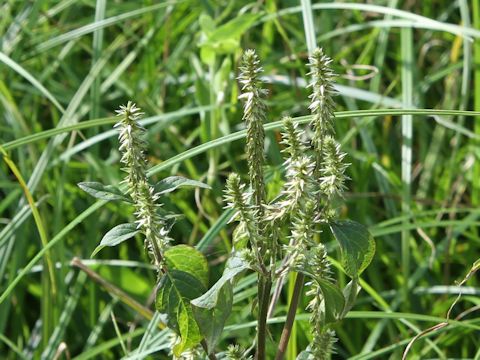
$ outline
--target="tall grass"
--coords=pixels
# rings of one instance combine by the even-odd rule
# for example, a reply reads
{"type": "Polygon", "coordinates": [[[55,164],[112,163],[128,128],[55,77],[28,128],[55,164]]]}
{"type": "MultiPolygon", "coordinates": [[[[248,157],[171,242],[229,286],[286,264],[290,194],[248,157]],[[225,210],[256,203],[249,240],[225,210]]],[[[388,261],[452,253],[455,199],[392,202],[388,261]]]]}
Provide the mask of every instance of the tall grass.
{"type": "MultiPolygon", "coordinates": [[[[236,69],[243,48],[256,48],[263,61],[270,94],[267,100],[271,122],[266,124],[267,196],[278,192],[283,182],[279,137],[282,115],[291,115],[296,122],[308,123],[305,61],[315,45],[322,46],[331,57],[339,77],[335,131],[350,159],[348,191],[343,216],[368,225],[378,242],[375,259],[359,280],[362,287],[355,307],[335,329],[339,340],[336,346],[337,358],[371,359],[399,358],[412,337],[443,320],[458,294],[464,294],[454,309],[448,326],[419,338],[408,353],[410,358],[480,358],[479,321],[475,311],[480,290],[474,276],[464,286],[456,286],[480,255],[479,218],[479,115],[480,105],[479,64],[480,11],[477,1],[380,1],[372,4],[301,1],[230,2],[222,1],[111,2],[98,0],[25,2],[8,0],[0,5],[0,142],[3,150],[0,170],[0,358],[168,358],[169,335],[152,306],[151,284],[156,282],[139,238],[102,252],[93,259],[88,258],[108,228],[134,218],[128,205],[93,202],[75,186],[84,179],[117,185],[122,179],[111,110],[133,98],[146,114],[144,121],[150,145],[149,160],[153,165],[148,174],[152,179],[181,175],[210,183],[212,190],[181,191],[170,196],[164,209],[185,215],[172,229],[173,237],[202,251],[210,261],[212,283],[221,275],[223,258],[230,252],[232,229],[227,223],[232,210],[222,209],[222,192],[228,172],[248,173],[243,148],[245,139],[236,69]],[[96,272],[92,278],[82,266],[96,272]]],[[[257,295],[256,277],[252,274],[239,281],[234,288],[235,317],[229,319],[220,344],[241,343],[256,331],[249,307],[257,295]]],[[[305,308],[308,298],[302,298],[286,357],[290,360],[311,341],[311,333],[305,308]]],[[[268,326],[273,339],[279,339],[293,286],[285,288],[268,326]]],[[[332,263],[343,286],[348,280],[333,256],[332,263]]],[[[276,346],[267,340],[267,358],[272,358],[276,346]]],[[[332,240],[328,253],[338,251],[332,240]]]]}

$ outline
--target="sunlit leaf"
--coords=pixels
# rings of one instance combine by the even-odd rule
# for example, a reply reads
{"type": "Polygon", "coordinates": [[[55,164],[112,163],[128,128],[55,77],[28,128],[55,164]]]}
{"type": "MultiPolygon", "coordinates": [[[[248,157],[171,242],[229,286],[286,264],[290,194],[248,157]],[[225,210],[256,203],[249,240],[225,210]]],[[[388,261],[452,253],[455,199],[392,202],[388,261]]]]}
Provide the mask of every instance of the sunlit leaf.
{"type": "Polygon", "coordinates": [[[77,184],[81,189],[90,195],[96,198],[109,201],[114,200],[120,200],[128,202],[132,202],[130,198],[121,192],[120,188],[110,185],[105,185],[101,183],[97,182],[82,182],[77,184]]]}
{"type": "Polygon", "coordinates": [[[164,254],[166,260],[167,268],[179,270],[188,273],[201,281],[206,289],[208,286],[208,264],[206,258],[201,252],[190,246],[186,245],[175,245],[177,246],[170,247],[164,254]]]}
{"type": "Polygon", "coordinates": [[[158,286],[158,290],[155,304],[157,311],[166,315],[167,325],[179,335],[181,339],[173,348],[173,352],[177,357],[186,350],[194,347],[202,340],[203,336],[201,335],[199,327],[193,315],[192,307],[189,301],[200,296],[206,290],[201,281],[189,273],[174,269],[165,272],[162,277],[158,286]]]}
{"type": "Polygon", "coordinates": [[[179,176],[172,176],[164,179],[158,182],[155,186],[155,191],[161,195],[169,193],[175,190],[180,187],[190,186],[191,187],[197,187],[209,189],[211,188],[208,185],[198,181],[189,179],[179,176]]]}
{"type": "Polygon", "coordinates": [[[116,226],[106,233],[102,239],[100,243],[92,253],[91,257],[95,256],[99,251],[108,246],[110,247],[118,245],[124,241],[129,239],[136,235],[140,230],[137,229],[137,225],[133,223],[127,223],[121,224],[116,226]]]}

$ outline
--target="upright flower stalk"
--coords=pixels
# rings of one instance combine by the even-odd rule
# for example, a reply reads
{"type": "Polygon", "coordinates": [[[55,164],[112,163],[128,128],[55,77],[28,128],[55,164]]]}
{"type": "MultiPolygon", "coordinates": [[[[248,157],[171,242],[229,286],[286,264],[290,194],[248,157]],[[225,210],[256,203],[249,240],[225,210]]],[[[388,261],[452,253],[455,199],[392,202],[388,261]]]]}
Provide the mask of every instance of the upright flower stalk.
{"type": "MultiPolygon", "coordinates": [[[[309,64],[311,80],[309,86],[311,90],[310,98],[311,102],[309,108],[312,114],[312,120],[310,124],[313,130],[312,143],[315,156],[315,167],[314,176],[316,183],[316,189],[318,193],[316,222],[327,223],[336,219],[335,199],[342,198],[345,187],[345,183],[348,178],[344,173],[348,165],[343,162],[346,154],[341,152],[340,145],[335,141],[333,124],[335,117],[334,113],[335,105],[333,98],[336,94],[333,84],[335,75],[330,66],[332,59],[325,55],[322,49],[316,48],[309,59],[309,64]]],[[[303,260],[302,267],[312,280],[310,284],[310,289],[306,294],[313,296],[307,308],[313,313],[310,320],[313,330],[313,339],[308,351],[310,360],[323,360],[330,359],[336,339],[334,331],[330,328],[330,324],[325,320],[324,295],[321,286],[322,282],[335,283],[330,270],[330,265],[325,246],[320,243],[311,246],[303,260]]]]}
{"type": "Polygon", "coordinates": [[[259,77],[263,70],[260,66],[260,62],[254,50],[246,50],[243,56],[240,71],[239,80],[242,92],[238,99],[244,100],[244,108],[243,119],[247,126],[246,149],[248,160],[249,174],[250,182],[252,189],[253,201],[258,210],[260,216],[263,212],[263,206],[265,203],[265,188],[263,167],[264,165],[264,140],[265,136],[263,126],[266,119],[266,107],[263,98],[268,92],[261,87],[261,81],[259,77]]]}
{"type": "Polygon", "coordinates": [[[263,126],[266,119],[266,106],[263,99],[268,92],[261,87],[260,75],[263,71],[258,58],[254,50],[246,50],[243,54],[239,78],[242,93],[238,98],[244,101],[244,109],[243,118],[247,127],[246,149],[253,207],[257,221],[258,235],[257,239],[252,238],[250,233],[251,243],[259,258],[258,267],[263,270],[259,275],[258,289],[259,307],[259,312],[257,330],[257,345],[256,360],[265,360],[265,349],[267,328],[266,324],[272,279],[271,272],[266,268],[273,266],[274,258],[276,237],[272,236],[268,238],[264,236],[265,228],[264,210],[266,205],[266,197],[263,166],[264,166],[264,142],[265,136],[263,126]]]}
{"type": "Polygon", "coordinates": [[[147,163],[146,154],[146,143],[143,138],[145,130],[138,122],[143,114],[135,104],[129,101],[126,106],[122,106],[116,112],[120,118],[119,122],[115,125],[119,131],[120,150],[122,154],[121,161],[125,166],[121,169],[128,174],[122,182],[126,184],[128,193],[134,202],[137,227],[141,230],[145,237],[145,247],[152,260],[160,271],[163,265],[163,252],[169,246],[170,240],[164,219],[159,214],[157,210],[160,206],[157,202],[159,196],[150,184],[146,175],[147,163]]]}
{"type": "MultiPolygon", "coordinates": [[[[368,264],[374,251],[373,240],[365,227],[352,221],[340,221],[337,214],[338,202],[342,199],[348,177],[344,174],[349,164],[344,164],[345,156],[334,136],[334,74],[330,67],[331,59],[324,55],[322,49],[316,49],[309,60],[311,80],[310,110],[312,114],[311,129],[311,147],[305,141],[305,133],[287,116],[283,123],[282,141],[284,157],[285,179],[281,193],[267,204],[263,169],[264,159],[264,136],[263,124],[266,119],[264,97],[265,93],[258,76],[262,72],[258,58],[253,50],[247,50],[243,55],[240,78],[242,93],[239,98],[245,101],[243,118],[247,126],[247,140],[246,149],[249,171],[250,189],[247,193],[238,175],[232,174],[228,179],[225,199],[228,207],[236,210],[233,220],[240,221],[235,233],[240,249],[248,238],[255,260],[250,262],[250,268],[258,272],[258,310],[257,335],[255,360],[266,360],[266,323],[268,312],[273,313],[277,301],[280,296],[286,276],[291,270],[297,273],[284,326],[274,360],[282,360],[286,352],[300,297],[306,287],[311,300],[307,308],[311,313],[312,342],[299,358],[311,360],[330,360],[336,337],[331,325],[342,319],[353,305],[357,292],[358,276],[368,264]],[[318,233],[328,228],[340,243],[346,273],[353,279],[343,293],[333,277],[325,245],[319,242],[318,233]],[[282,251],[277,251],[277,244],[284,238],[282,251]],[[269,296],[273,280],[276,280],[273,296],[269,296]],[[347,241],[353,241],[355,246],[345,247],[347,241]],[[282,255],[281,265],[277,266],[278,254],[282,255]],[[306,277],[310,280],[304,285],[306,277]]],[[[229,359],[245,355],[230,348],[229,359]]]]}
{"type": "MultiPolygon", "coordinates": [[[[335,141],[333,124],[335,104],[332,97],[336,94],[333,84],[334,74],[330,67],[331,59],[325,55],[321,49],[316,49],[309,58],[311,82],[308,86],[311,90],[309,108],[312,114],[310,125],[312,129],[312,142],[313,153],[309,155],[301,140],[302,134],[288,118],[284,123],[283,144],[287,145],[284,152],[290,157],[285,161],[286,173],[286,181],[283,192],[285,199],[277,204],[286,213],[293,214],[288,245],[284,247],[286,255],[283,265],[278,273],[284,274],[292,269],[298,272],[289,310],[275,359],[279,360],[283,359],[288,342],[295,312],[305,276],[311,279],[307,295],[313,296],[307,308],[313,313],[310,320],[313,332],[313,339],[307,351],[308,359],[321,360],[330,358],[335,340],[334,333],[327,322],[322,285],[326,283],[334,284],[325,246],[315,239],[319,223],[325,223],[336,218],[334,203],[337,197],[341,197],[345,187],[346,176],[345,171],[348,165],[343,163],[345,154],[340,151],[340,145],[335,141]]],[[[277,214],[281,214],[282,210],[277,210],[277,214]]]]}

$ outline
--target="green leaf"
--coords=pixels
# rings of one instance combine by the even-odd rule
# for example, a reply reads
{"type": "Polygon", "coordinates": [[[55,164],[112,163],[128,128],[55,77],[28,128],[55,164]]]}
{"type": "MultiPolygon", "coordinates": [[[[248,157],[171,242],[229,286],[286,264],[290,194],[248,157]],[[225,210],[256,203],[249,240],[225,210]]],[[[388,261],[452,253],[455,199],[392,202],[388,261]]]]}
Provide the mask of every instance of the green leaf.
{"type": "Polygon", "coordinates": [[[208,15],[204,13],[202,13],[199,18],[199,24],[201,29],[207,36],[211,34],[215,29],[215,23],[213,19],[208,15]]]}
{"type": "Polygon", "coordinates": [[[341,318],[344,318],[349,311],[350,311],[354,304],[358,294],[360,290],[360,288],[358,285],[358,277],[355,277],[347,284],[343,290],[343,294],[345,299],[345,306],[342,312],[341,318]]]}
{"type": "Polygon", "coordinates": [[[136,235],[140,230],[137,229],[137,225],[133,223],[127,223],[121,224],[116,226],[107,232],[102,239],[100,243],[92,253],[91,257],[95,256],[97,253],[105,247],[110,246],[110,247],[115,246],[128,239],[136,235]]]}
{"type": "Polygon", "coordinates": [[[207,65],[213,66],[215,62],[216,55],[216,51],[215,50],[212,46],[209,45],[205,45],[201,47],[200,52],[200,57],[203,63],[207,65]]]}
{"type": "Polygon", "coordinates": [[[199,307],[193,306],[193,312],[202,334],[205,339],[209,353],[214,353],[215,347],[223,332],[226,321],[231,313],[233,301],[233,288],[231,283],[227,281],[219,292],[218,300],[215,307],[211,309],[207,309],[199,307]]]}
{"type": "Polygon", "coordinates": [[[81,182],[77,184],[83,191],[96,198],[109,201],[114,200],[120,200],[128,202],[132,202],[130,198],[123,194],[119,188],[111,185],[105,185],[101,183],[97,182],[81,182]]]}
{"type": "Polygon", "coordinates": [[[234,41],[238,42],[238,41],[245,31],[247,31],[260,16],[260,14],[243,14],[224,24],[215,29],[208,37],[207,41],[205,43],[214,47],[214,48],[221,49],[223,44],[234,41]]]}
{"type": "Polygon", "coordinates": [[[342,292],[338,286],[326,280],[320,279],[322,280],[317,280],[322,292],[323,300],[321,305],[322,309],[324,325],[325,324],[333,323],[341,319],[342,314],[345,306],[345,301],[344,296],[342,292]]]}
{"type": "Polygon", "coordinates": [[[240,253],[234,253],[228,260],[226,265],[222,276],[206,293],[199,297],[192,300],[192,304],[197,307],[208,309],[213,309],[217,304],[219,296],[224,285],[235,277],[236,275],[245,270],[249,267],[248,262],[246,262],[240,253]]]}
{"type": "Polygon", "coordinates": [[[373,237],[365,226],[356,222],[349,220],[339,221],[330,223],[330,229],[340,245],[342,253],[342,264],[347,275],[353,278],[359,276],[370,263],[375,253],[375,242],[373,237]]]}
{"type": "Polygon", "coordinates": [[[179,176],[172,176],[159,181],[155,186],[155,191],[161,195],[169,193],[175,190],[180,187],[189,186],[209,189],[212,188],[208,185],[198,181],[192,180],[179,176]]]}
{"type": "Polygon", "coordinates": [[[202,282],[190,273],[174,269],[175,270],[168,270],[162,277],[159,284],[156,300],[156,310],[167,316],[167,325],[180,336],[181,341],[173,347],[173,352],[177,357],[183,352],[194,347],[199,344],[203,337],[200,332],[199,327],[193,315],[193,311],[190,302],[193,299],[201,295],[205,290],[202,282]]]}
{"type": "Polygon", "coordinates": [[[165,251],[164,255],[168,269],[172,270],[173,269],[185,272],[193,276],[202,282],[203,286],[207,289],[208,285],[208,280],[209,274],[207,261],[205,257],[201,252],[190,246],[181,244],[183,245],[174,246],[165,251]]]}
{"type": "Polygon", "coordinates": [[[305,350],[303,351],[297,356],[296,360],[310,360],[311,351],[310,353],[308,350],[305,350]]]}

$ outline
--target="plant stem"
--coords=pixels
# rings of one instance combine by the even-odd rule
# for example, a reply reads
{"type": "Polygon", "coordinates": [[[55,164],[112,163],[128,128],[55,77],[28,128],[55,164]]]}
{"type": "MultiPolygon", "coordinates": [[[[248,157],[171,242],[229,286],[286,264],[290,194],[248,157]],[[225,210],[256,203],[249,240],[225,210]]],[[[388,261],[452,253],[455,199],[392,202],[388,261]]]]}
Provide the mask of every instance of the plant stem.
{"type": "Polygon", "coordinates": [[[298,305],[299,299],[304,282],[304,274],[298,273],[296,278],[293,292],[285,324],[282,333],[275,358],[275,360],[282,360],[285,354],[288,344],[298,305]]]}
{"type": "Polygon", "coordinates": [[[261,274],[260,276],[258,288],[259,296],[259,315],[258,319],[257,340],[257,350],[255,358],[257,360],[265,360],[266,345],[267,319],[269,303],[269,297],[271,289],[272,283],[271,277],[269,276],[265,278],[261,274]]]}

